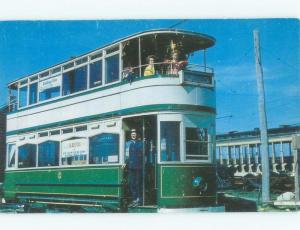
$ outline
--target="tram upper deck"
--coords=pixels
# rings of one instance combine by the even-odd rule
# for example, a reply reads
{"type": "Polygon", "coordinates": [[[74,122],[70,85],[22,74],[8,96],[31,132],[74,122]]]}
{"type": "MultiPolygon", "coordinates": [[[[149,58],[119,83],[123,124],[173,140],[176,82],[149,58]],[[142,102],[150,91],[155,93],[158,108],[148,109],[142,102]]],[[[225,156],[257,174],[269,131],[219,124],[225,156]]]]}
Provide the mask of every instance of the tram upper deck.
{"type": "Polygon", "coordinates": [[[129,113],[166,110],[171,109],[180,109],[215,113],[214,77],[213,70],[206,66],[206,49],[214,45],[215,41],[212,37],[198,33],[174,30],[155,30],[137,34],[112,43],[106,46],[36,73],[17,80],[9,84],[9,106],[10,112],[7,117],[7,127],[8,135],[24,132],[34,127],[41,127],[52,122],[56,124],[61,121],[75,121],[100,115],[115,116],[125,115],[129,113]],[[197,64],[192,64],[193,59],[197,58],[198,53],[203,52],[203,65],[197,64]],[[174,52],[177,56],[174,61],[174,52]],[[152,63],[148,62],[152,57],[152,63]]]}

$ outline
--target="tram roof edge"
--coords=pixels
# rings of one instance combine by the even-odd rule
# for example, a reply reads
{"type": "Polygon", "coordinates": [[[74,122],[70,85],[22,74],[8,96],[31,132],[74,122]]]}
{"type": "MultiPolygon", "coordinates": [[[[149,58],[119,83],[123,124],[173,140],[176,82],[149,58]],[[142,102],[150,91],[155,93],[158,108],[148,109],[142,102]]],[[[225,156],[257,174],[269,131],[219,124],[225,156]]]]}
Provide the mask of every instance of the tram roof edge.
{"type": "Polygon", "coordinates": [[[7,84],[8,87],[14,84],[22,79],[38,74],[47,70],[58,66],[89,54],[91,54],[99,50],[104,49],[113,45],[116,44],[140,37],[141,37],[153,34],[164,34],[162,33],[178,34],[197,37],[200,39],[205,40],[209,43],[203,48],[205,49],[211,47],[215,44],[216,40],[215,38],[206,34],[190,31],[186,30],[182,30],[167,28],[169,29],[155,29],[138,32],[120,39],[114,41],[102,46],[92,50],[84,53],[71,59],[65,60],[61,62],[57,63],[46,68],[40,69],[40,70],[25,76],[18,78],[15,80],[8,83],[7,84]]]}

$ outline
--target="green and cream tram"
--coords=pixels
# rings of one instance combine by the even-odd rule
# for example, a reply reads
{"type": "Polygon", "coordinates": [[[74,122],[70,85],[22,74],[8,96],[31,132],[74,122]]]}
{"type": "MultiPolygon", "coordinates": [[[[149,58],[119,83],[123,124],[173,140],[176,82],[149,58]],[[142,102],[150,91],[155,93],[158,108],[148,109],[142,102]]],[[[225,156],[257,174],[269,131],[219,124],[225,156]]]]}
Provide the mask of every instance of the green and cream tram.
{"type": "Polygon", "coordinates": [[[189,210],[218,210],[216,189],[215,142],[215,91],[213,70],[206,66],[206,49],[214,45],[215,41],[213,37],[193,32],[167,29],[142,32],[114,42],[96,50],[19,79],[9,84],[9,113],[7,117],[7,149],[4,193],[6,202],[18,202],[30,205],[95,207],[100,210],[125,212],[130,211],[164,211],[184,209],[189,210]],[[126,143],[130,137],[130,132],[133,128],[137,130],[138,137],[143,146],[142,204],[138,207],[128,208],[131,196],[128,186],[128,175],[126,165],[126,143]],[[191,60],[195,60],[200,64],[192,64],[191,60]],[[148,64],[150,56],[153,61],[148,64]],[[172,56],[177,55],[176,61],[172,56]]]}

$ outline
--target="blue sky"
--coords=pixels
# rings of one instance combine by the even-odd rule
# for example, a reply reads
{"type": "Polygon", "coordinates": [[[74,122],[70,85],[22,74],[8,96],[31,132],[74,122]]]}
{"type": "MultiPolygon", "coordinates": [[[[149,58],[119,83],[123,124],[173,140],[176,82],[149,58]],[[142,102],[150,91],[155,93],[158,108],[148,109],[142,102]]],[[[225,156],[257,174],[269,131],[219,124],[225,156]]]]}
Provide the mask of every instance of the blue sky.
{"type": "MultiPolygon", "coordinates": [[[[267,110],[268,127],[278,127],[279,125],[300,123],[300,83],[299,66],[300,62],[299,31],[299,19],[287,19],[231,20],[187,20],[175,28],[195,31],[213,36],[217,41],[215,46],[207,51],[207,65],[214,67],[217,87],[217,132],[221,133],[235,130],[239,131],[252,129],[259,126],[258,113],[255,67],[253,45],[253,30],[257,28],[260,32],[262,52],[262,60],[264,72],[267,110]]],[[[89,51],[128,35],[148,29],[167,28],[181,21],[177,20],[123,20],[111,21],[107,20],[97,21],[0,21],[0,95],[1,105],[5,103],[7,95],[6,88],[7,83],[21,77],[48,67],[52,65],[89,51]]]]}

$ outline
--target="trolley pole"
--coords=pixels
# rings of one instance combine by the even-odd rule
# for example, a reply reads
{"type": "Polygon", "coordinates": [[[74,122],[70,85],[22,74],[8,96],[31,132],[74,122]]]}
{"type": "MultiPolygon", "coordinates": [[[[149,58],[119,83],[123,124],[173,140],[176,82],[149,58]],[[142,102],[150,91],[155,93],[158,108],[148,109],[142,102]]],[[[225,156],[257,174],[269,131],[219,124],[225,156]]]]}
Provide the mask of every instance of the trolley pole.
{"type": "Polygon", "coordinates": [[[270,195],[269,166],[268,142],[267,129],[267,121],[265,107],[265,98],[264,85],[262,65],[261,58],[260,49],[259,30],[253,30],[254,38],[255,57],[256,69],[257,86],[258,96],[258,102],[259,112],[260,128],[261,144],[262,150],[261,148],[262,177],[262,201],[264,205],[270,202],[270,195]]]}

